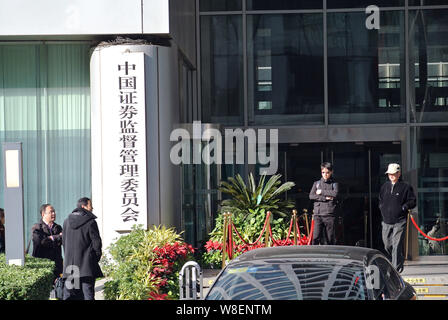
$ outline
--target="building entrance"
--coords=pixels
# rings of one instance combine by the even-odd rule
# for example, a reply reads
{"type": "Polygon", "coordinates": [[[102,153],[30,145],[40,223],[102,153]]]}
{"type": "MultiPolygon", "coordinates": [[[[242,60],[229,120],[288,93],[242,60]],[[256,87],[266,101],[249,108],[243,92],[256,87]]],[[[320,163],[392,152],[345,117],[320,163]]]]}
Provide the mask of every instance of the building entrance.
{"type": "Polygon", "coordinates": [[[295,199],[297,211],[307,210],[312,213],[312,203],[309,199],[309,192],[314,181],[320,179],[320,164],[325,161],[332,162],[334,169],[334,178],[340,183],[340,202],[338,212],[340,224],[337,234],[338,244],[351,245],[360,245],[383,250],[381,235],[381,218],[378,206],[378,194],[381,186],[388,177],[384,174],[387,169],[387,164],[393,162],[401,163],[401,146],[399,142],[361,142],[351,143],[302,143],[298,144],[290,143],[279,145],[279,171],[284,177],[284,181],[295,181],[296,187],[287,194],[288,199],[295,199]]]}

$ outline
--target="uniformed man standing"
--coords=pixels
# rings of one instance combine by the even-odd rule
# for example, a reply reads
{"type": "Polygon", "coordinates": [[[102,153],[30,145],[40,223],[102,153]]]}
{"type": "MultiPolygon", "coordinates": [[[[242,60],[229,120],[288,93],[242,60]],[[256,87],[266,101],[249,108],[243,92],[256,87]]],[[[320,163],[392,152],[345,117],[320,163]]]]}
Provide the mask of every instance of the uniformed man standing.
{"type": "Polygon", "coordinates": [[[325,233],[328,244],[332,245],[336,244],[335,227],[336,217],[335,213],[338,193],[339,189],[338,183],[332,178],[333,170],[332,164],[328,162],[321,163],[321,172],[322,178],[314,183],[310,192],[309,198],[314,201],[313,217],[314,221],[314,227],[312,245],[323,244],[323,234],[325,233]]]}

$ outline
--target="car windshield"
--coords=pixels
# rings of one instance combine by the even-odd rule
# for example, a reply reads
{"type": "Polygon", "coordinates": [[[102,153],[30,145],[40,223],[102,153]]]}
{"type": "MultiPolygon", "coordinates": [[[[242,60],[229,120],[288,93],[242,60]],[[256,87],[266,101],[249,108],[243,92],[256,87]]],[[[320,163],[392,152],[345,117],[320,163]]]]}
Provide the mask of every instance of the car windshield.
{"type": "Polygon", "coordinates": [[[324,260],[300,261],[294,260],[246,262],[228,266],[219,277],[207,296],[206,300],[366,300],[367,296],[363,266],[359,262],[343,260],[324,260]]]}

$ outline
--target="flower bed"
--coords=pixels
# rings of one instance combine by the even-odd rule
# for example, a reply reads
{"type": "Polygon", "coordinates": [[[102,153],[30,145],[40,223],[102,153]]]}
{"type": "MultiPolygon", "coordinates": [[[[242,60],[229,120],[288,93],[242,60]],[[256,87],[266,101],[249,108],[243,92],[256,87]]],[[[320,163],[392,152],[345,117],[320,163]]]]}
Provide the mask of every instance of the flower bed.
{"type": "Polygon", "coordinates": [[[156,300],[177,299],[179,295],[178,276],[180,270],[184,263],[191,259],[194,249],[183,241],[179,234],[175,233],[174,228],[167,229],[163,226],[159,227],[154,227],[146,231],[139,226],[134,228],[130,234],[121,237],[108,248],[113,260],[103,260],[102,262],[106,275],[112,279],[105,283],[104,295],[107,300],[156,300]]]}

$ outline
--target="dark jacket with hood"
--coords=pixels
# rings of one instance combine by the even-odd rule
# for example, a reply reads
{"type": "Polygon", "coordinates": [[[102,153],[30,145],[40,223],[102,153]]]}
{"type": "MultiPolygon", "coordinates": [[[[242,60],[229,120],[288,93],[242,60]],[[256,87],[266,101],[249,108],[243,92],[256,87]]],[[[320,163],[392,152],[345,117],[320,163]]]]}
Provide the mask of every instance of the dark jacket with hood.
{"type": "Polygon", "coordinates": [[[33,225],[32,229],[32,233],[33,249],[32,256],[36,257],[49,259],[55,262],[55,269],[54,271],[55,277],[58,277],[62,272],[63,263],[61,245],[62,245],[62,237],[60,234],[62,231],[62,227],[55,222],[50,230],[49,226],[41,219],[39,223],[33,225]]]}
{"type": "Polygon", "coordinates": [[[416,205],[416,197],[411,186],[400,179],[394,185],[389,181],[385,182],[382,186],[380,190],[379,197],[379,208],[381,212],[384,223],[389,224],[394,224],[399,222],[407,217],[407,213],[409,209],[413,209],[416,205]]]}
{"type": "Polygon", "coordinates": [[[316,215],[333,215],[336,209],[337,201],[339,190],[339,186],[337,182],[332,178],[325,180],[322,177],[320,180],[316,181],[313,185],[309,195],[310,200],[314,200],[314,206],[313,213],[316,215]],[[316,194],[317,189],[321,189],[322,193],[319,195],[316,194]],[[332,200],[327,200],[326,197],[332,197],[332,200]]]}
{"type": "Polygon", "coordinates": [[[72,212],[64,222],[63,229],[63,243],[65,256],[64,257],[64,279],[71,275],[69,266],[75,266],[79,268],[80,277],[103,277],[99,264],[102,253],[102,243],[99,232],[97,223],[94,219],[98,218],[91,212],[82,208],[77,208],[72,212]]]}

